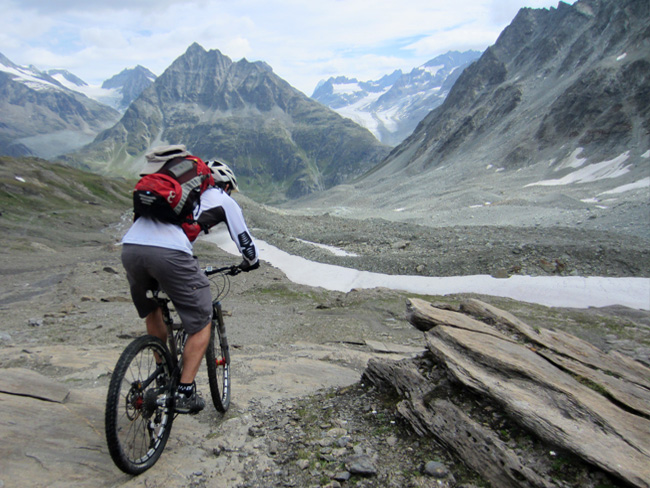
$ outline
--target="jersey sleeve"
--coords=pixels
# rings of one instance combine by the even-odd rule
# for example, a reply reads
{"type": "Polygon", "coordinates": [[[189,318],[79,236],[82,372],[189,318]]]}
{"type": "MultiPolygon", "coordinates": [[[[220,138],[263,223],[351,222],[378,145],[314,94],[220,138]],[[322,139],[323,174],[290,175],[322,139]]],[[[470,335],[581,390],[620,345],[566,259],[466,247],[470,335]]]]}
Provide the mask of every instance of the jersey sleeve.
{"type": "Polygon", "coordinates": [[[237,246],[244,259],[251,265],[255,264],[259,258],[258,251],[252,236],[247,226],[241,209],[235,200],[219,190],[213,190],[219,194],[207,192],[203,195],[209,198],[202,198],[200,212],[197,219],[198,223],[204,228],[208,229],[222,222],[225,222],[229,231],[231,237],[237,246]]]}

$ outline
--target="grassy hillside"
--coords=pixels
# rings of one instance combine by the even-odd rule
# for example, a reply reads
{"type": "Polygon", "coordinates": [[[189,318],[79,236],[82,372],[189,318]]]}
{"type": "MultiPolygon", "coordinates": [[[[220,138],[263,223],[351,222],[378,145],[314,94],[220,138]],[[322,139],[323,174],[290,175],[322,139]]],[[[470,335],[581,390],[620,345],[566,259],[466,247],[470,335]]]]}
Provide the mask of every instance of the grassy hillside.
{"type": "Polygon", "coordinates": [[[131,208],[131,193],[134,182],[123,179],[112,179],[36,158],[20,158],[0,157],[0,238],[4,244],[3,250],[21,248],[32,242],[40,242],[54,249],[102,241],[98,234],[102,234],[108,227],[116,225],[131,208]]]}

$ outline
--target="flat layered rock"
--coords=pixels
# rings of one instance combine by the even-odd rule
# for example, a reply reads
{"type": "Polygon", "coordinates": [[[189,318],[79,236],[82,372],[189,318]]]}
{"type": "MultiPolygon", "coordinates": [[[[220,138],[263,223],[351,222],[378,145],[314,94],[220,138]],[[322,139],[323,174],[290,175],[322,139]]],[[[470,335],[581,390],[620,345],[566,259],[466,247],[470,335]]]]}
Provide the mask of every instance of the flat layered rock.
{"type": "MultiPolygon", "coordinates": [[[[410,299],[407,304],[407,314],[410,322],[425,333],[426,348],[435,361],[435,368],[443,368],[447,378],[497,405],[517,424],[533,432],[540,438],[567,451],[636,487],[650,487],[650,384],[650,369],[620,354],[606,354],[588,343],[567,333],[531,327],[513,315],[477,300],[464,301],[460,309],[473,315],[440,309],[420,299],[410,299]]],[[[450,402],[436,397],[436,382],[441,376],[421,372],[413,363],[402,362],[396,365],[386,361],[372,361],[365,374],[370,380],[390,383],[405,400],[398,405],[399,412],[409,420],[418,433],[435,435],[496,486],[520,486],[522,478],[531,486],[551,486],[547,480],[525,467],[522,461],[490,430],[472,419],[450,402]]]]}
{"type": "Polygon", "coordinates": [[[25,396],[47,401],[59,403],[64,403],[70,392],[68,388],[61,384],[34,371],[21,368],[5,368],[0,376],[0,392],[13,395],[25,396]]]}

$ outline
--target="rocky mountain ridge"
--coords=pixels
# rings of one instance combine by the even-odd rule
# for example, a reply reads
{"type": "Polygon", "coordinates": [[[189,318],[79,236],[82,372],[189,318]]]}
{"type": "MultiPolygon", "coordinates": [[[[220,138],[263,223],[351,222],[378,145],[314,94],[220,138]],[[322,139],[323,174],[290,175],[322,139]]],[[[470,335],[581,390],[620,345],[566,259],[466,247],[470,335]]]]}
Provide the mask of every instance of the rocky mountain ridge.
{"type": "MultiPolygon", "coordinates": [[[[33,155],[46,158],[53,158],[77,148],[89,142],[102,130],[114,124],[119,118],[119,112],[66,87],[58,79],[61,72],[45,73],[33,66],[23,67],[17,65],[0,53],[0,136],[0,154],[19,156],[24,155],[33,155]]],[[[83,82],[77,78],[73,83],[83,82]]]]}
{"type": "Polygon", "coordinates": [[[411,136],[392,151],[383,163],[352,186],[340,187],[301,203],[304,209],[313,213],[335,208],[336,212],[411,221],[436,226],[502,224],[529,227],[561,225],[613,230],[648,237],[648,189],[650,185],[650,111],[646,102],[650,93],[650,4],[639,0],[578,0],[573,6],[562,3],[555,9],[522,9],[492,47],[462,73],[442,105],[426,116],[411,136]]]}
{"type": "Polygon", "coordinates": [[[272,69],[263,62],[233,61],[216,50],[207,51],[195,42],[134,101],[117,124],[99,135],[96,140],[77,153],[65,157],[69,162],[98,171],[116,174],[137,174],[144,161],[144,153],[152,146],[168,143],[184,143],[193,154],[205,159],[220,158],[232,166],[246,192],[264,199],[280,199],[295,197],[326,188],[358,176],[378,163],[389,152],[369,132],[304,95],[273,73],[272,69]]]}
{"type": "Polygon", "coordinates": [[[313,98],[367,128],[383,143],[394,146],[400,143],[413,132],[419,122],[432,110],[442,104],[449,91],[464,69],[472,62],[479,58],[481,53],[477,51],[468,51],[464,52],[450,51],[431,60],[405,74],[398,70],[375,81],[360,82],[356,79],[343,76],[333,77],[320,82],[312,95],[313,98]]]}
{"type": "Polygon", "coordinates": [[[53,69],[46,72],[70,90],[81,93],[92,99],[109,106],[123,114],[126,109],[137,96],[156,79],[156,75],[146,68],[139,65],[134,68],[124,69],[118,74],[104,81],[101,86],[91,86],[72,73],[64,69],[53,69]]]}
{"type": "Polygon", "coordinates": [[[130,69],[125,69],[118,74],[103,82],[101,88],[105,90],[112,90],[116,92],[118,96],[118,100],[115,108],[123,113],[136,98],[149,86],[155,81],[156,75],[146,68],[138,65],[134,68],[130,69]]]}

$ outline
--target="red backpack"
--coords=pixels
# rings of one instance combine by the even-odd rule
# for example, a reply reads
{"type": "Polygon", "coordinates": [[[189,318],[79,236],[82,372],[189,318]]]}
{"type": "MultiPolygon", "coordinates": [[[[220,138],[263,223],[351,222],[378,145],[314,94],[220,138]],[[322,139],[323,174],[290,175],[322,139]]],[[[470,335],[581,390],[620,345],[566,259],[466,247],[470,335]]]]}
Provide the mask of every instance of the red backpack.
{"type": "Polygon", "coordinates": [[[214,184],[211,170],[200,158],[188,155],[171,159],[155,172],[144,176],[137,182],[133,194],[134,212],[136,220],[139,216],[146,216],[161,221],[179,225],[193,223],[193,213],[200,201],[200,195],[208,188],[214,184]]]}

